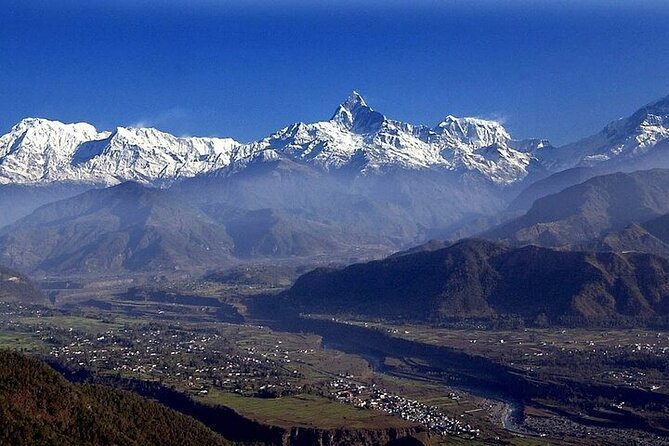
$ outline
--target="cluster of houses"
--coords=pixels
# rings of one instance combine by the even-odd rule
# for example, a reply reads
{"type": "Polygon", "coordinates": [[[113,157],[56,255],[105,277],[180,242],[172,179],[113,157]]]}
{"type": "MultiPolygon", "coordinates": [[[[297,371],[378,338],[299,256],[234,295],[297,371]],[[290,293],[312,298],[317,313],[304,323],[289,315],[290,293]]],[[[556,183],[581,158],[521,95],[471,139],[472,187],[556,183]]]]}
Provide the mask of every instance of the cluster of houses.
{"type": "Polygon", "coordinates": [[[206,335],[183,329],[149,328],[145,326],[140,329],[124,328],[108,330],[98,336],[69,331],[68,342],[52,345],[49,354],[60,361],[105,372],[114,372],[146,379],[159,380],[187,386],[194,393],[206,394],[212,386],[228,391],[252,395],[258,392],[266,394],[268,389],[293,389],[296,374],[285,371],[276,364],[287,360],[283,351],[260,355],[255,348],[241,349],[235,347],[230,341],[216,333],[206,335]]]}
{"type": "MultiPolygon", "coordinates": [[[[373,384],[368,386],[340,378],[330,382],[331,395],[337,400],[343,403],[355,405],[356,407],[373,409],[382,411],[422,425],[428,429],[440,435],[453,435],[468,438],[475,438],[479,436],[479,430],[460,420],[444,413],[436,407],[432,406],[394,394],[373,384]]],[[[457,395],[451,393],[451,398],[458,399],[457,395]]]]}

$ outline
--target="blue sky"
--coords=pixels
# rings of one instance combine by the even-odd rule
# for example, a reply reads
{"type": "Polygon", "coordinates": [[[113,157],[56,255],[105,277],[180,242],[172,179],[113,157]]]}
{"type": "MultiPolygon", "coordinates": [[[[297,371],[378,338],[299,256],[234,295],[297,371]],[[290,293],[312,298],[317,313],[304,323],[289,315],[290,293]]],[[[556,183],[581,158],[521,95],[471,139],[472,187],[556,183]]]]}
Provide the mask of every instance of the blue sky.
{"type": "Polygon", "coordinates": [[[325,120],[352,89],[360,91],[371,106],[392,118],[433,125],[449,114],[501,119],[515,137],[545,137],[561,144],[598,131],[609,121],[629,114],[643,104],[669,94],[669,2],[658,0],[580,1],[524,0],[306,1],[122,0],[54,1],[0,0],[0,133],[25,116],[38,116],[67,121],[87,121],[104,130],[120,125],[149,125],[180,135],[231,136],[242,141],[254,140],[295,121],[325,120]]]}

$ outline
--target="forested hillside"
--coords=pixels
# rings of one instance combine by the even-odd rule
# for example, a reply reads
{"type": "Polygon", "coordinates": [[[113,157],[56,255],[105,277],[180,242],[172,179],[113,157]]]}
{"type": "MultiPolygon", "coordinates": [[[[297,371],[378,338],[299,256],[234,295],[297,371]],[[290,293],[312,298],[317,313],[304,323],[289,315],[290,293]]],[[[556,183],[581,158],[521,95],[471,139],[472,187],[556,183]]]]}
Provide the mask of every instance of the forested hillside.
{"type": "Polygon", "coordinates": [[[0,351],[0,444],[19,446],[40,444],[59,445],[225,445],[230,443],[197,421],[191,418],[134,394],[96,385],[76,385],[70,383],[48,366],[36,360],[9,351],[0,351]]]}

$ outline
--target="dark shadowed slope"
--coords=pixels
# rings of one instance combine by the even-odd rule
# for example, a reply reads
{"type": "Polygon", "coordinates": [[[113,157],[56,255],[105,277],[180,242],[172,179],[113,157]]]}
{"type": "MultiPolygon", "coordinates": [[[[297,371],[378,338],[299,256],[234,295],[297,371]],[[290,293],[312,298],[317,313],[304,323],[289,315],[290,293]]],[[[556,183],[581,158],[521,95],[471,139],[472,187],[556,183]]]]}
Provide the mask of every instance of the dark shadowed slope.
{"type": "Polygon", "coordinates": [[[430,240],[423,244],[401,251],[395,253],[388,257],[398,257],[424,252],[429,252],[445,248],[451,245],[452,243],[448,241],[440,240],[430,240]]]}
{"type": "Polygon", "coordinates": [[[451,317],[486,317],[500,315],[517,315],[531,322],[538,318],[556,323],[612,323],[618,320],[652,320],[669,315],[669,260],[649,255],[560,251],[532,246],[514,249],[506,245],[479,240],[464,240],[449,247],[434,251],[422,252],[347,267],[341,270],[317,269],[300,277],[291,289],[284,294],[285,303],[302,312],[330,312],[362,315],[368,317],[396,317],[422,321],[436,321],[451,317]]]}
{"type": "Polygon", "coordinates": [[[148,188],[135,183],[124,183],[118,186],[100,190],[92,190],[77,196],[44,206],[0,232],[0,258],[9,265],[28,271],[97,273],[186,268],[207,266],[224,263],[232,248],[232,243],[223,227],[189,204],[175,199],[164,191],[148,188]]]}
{"type": "Polygon", "coordinates": [[[15,353],[0,350],[0,443],[17,446],[41,444],[60,445],[183,445],[223,445],[229,443],[197,421],[156,403],[127,392],[94,385],[75,385],[68,382],[51,368],[40,362],[15,353]]]}
{"type": "Polygon", "coordinates": [[[642,223],[644,229],[663,242],[669,244],[669,213],[642,223]]]}
{"type": "Polygon", "coordinates": [[[655,169],[624,174],[620,173],[598,176],[578,185],[570,187],[560,192],[537,200],[526,214],[483,234],[485,238],[502,239],[519,244],[537,244],[551,246],[556,246],[593,240],[611,231],[619,231],[634,222],[643,222],[669,212],[669,169],[655,169]]]}

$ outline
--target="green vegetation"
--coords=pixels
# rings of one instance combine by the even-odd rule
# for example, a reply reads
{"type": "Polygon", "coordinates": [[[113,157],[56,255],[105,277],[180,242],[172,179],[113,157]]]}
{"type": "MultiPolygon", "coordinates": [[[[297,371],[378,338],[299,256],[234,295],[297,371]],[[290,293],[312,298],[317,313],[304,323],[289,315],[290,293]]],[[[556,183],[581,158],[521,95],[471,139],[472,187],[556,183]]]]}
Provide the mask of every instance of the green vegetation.
{"type": "Polygon", "coordinates": [[[17,332],[6,332],[0,331],[0,349],[9,349],[19,351],[33,351],[38,350],[44,347],[44,345],[42,341],[34,336],[29,334],[17,332]]]}
{"type": "Polygon", "coordinates": [[[245,416],[270,424],[285,427],[299,426],[306,427],[317,427],[323,429],[332,429],[344,427],[350,429],[375,427],[379,429],[391,427],[411,426],[408,422],[389,416],[377,411],[360,409],[314,395],[304,394],[280,398],[258,398],[244,397],[233,393],[219,392],[213,392],[199,399],[206,402],[224,405],[233,409],[245,416]]]}
{"type": "Polygon", "coordinates": [[[114,323],[95,318],[77,316],[61,315],[49,315],[51,316],[31,317],[25,317],[21,318],[21,322],[28,325],[56,327],[61,329],[79,331],[91,334],[103,333],[110,329],[117,329],[121,327],[119,323],[114,323]]]}
{"type": "Polygon", "coordinates": [[[49,367],[37,361],[15,353],[0,350],[0,443],[18,445],[48,444],[53,445],[95,445],[106,444],[129,445],[226,445],[226,441],[200,423],[184,415],[133,394],[100,386],[71,384],[49,367]]]}
{"type": "MultiPolygon", "coordinates": [[[[210,281],[203,289],[190,279],[181,287],[176,282],[163,290],[157,288],[141,300],[124,292],[110,292],[104,308],[89,300],[73,309],[5,304],[0,321],[0,346],[43,354],[67,368],[72,379],[103,383],[153,397],[159,386],[174,394],[158,401],[192,416],[228,438],[243,441],[265,441],[265,437],[253,437],[256,428],[288,433],[293,426],[317,431],[347,429],[394,429],[409,425],[407,421],[379,410],[358,408],[330,386],[338,379],[350,385],[376,386],[397,396],[427,404],[482,431],[479,439],[484,443],[499,437],[504,444],[542,444],[541,438],[517,438],[500,426],[508,407],[487,394],[477,395],[451,387],[470,373],[453,367],[453,361],[441,360],[439,354],[421,354],[423,346],[443,346],[466,355],[455,360],[494,365],[499,372],[508,369],[520,380],[530,381],[538,396],[525,400],[528,420],[552,442],[556,432],[567,432],[572,440],[580,428],[565,423],[590,419],[604,422],[608,411],[633,428],[627,439],[639,438],[645,428],[658,432],[663,411],[651,406],[616,409],[613,405],[630,399],[602,393],[625,385],[660,388],[643,394],[656,399],[665,391],[667,364],[657,358],[657,351],[669,346],[666,336],[645,329],[629,330],[558,329],[554,328],[494,329],[477,319],[428,325],[340,319],[338,324],[359,329],[360,340],[351,334],[334,335],[326,331],[311,331],[295,325],[294,332],[275,331],[248,311],[245,323],[222,323],[213,309],[220,303],[238,302],[241,308],[252,301],[210,281]],[[233,437],[219,427],[221,406],[235,410],[244,419],[257,420],[246,437],[233,437]],[[374,351],[361,357],[333,349],[341,342],[371,342],[384,352],[380,357],[374,351]],[[185,409],[171,400],[176,394],[202,405],[185,409]],[[421,347],[410,352],[395,344],[396,337],[418,343],[421,347]],[[385,370],[383,374],[375,373],[363,357],[385,370]],[[379,334],[386,336],[377,346],[370,339],[379,334]],[[589,382],[607,387],[587,389],[589,382]],[[646,420],[646,426],[634,420],[646,420]]],[[[478,444],[455,436],[439,436],[432,434],[423,444],[478,444]]],[[[81,300],[83,288],[62,292],[81,300]]],[[[603,434],[600,427],[594,442],[620,434],[603,434]]],[[[484,379],[485,368],[473,368],[470,372],[484,379]]],[[[331,315],[323,314],[321,318],[336,324],[331,315]]],[[[500,382],[505,373],[491,377],[500,382]]]]}

